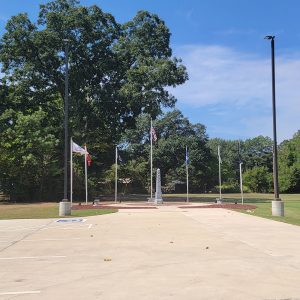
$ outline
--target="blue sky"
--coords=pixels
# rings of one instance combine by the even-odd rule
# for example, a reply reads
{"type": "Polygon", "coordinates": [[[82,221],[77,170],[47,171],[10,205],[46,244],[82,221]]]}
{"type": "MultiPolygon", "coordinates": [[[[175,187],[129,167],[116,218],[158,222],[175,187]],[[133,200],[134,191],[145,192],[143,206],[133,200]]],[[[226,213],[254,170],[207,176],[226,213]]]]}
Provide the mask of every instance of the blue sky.
{"type": "MultiPolygon", "coordinates": [[[[172,33],[171,44],[175,56],[182,58],[184,63],[187,67],[190,79],[186,84],[171,91],[178,99],[177,107],[193,122],[199,122],[205,124],[210,137],[219,137],[232,139],[253,137],[261,134],[272,136],[271,78],[270,49],[270,42],[263,39],[266,34],[276,35],[276,84],[278,119],[278,137],[280,141],[291,137],[300,127],[300,57],[300,23],[299,19],[300,1],[296,0],[186,0],[109,0],[105,1],[97,0],[82,0],[80,4],[87,5],[98,4],[103,10],[114,15],[119,22],[124,22],[130,20],[138,10],[148,10],[159,15],[166,23],[172,33]]],[[[39,10],[39,4],[46,1],[32,0],[12,0],[1,3],[0,22],[0,34],[3,34],[5,23],[9,17],[20,12],[28,12],[31,18],[36,18],[39,10]]]]}

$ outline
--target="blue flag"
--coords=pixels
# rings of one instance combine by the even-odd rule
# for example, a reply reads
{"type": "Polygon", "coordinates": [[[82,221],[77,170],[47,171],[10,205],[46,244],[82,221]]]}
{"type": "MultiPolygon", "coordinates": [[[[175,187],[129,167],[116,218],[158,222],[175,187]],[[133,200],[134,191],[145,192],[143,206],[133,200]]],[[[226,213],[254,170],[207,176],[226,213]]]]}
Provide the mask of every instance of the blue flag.
{"type": "Polygon", "coordinates": [[[118,152],[118,159],[120,163],[120,164],[124,164],[125,162],[122,158],[118,152]]]}
{"type": "Polygon", "coordinates": [[[186,145],[186,163],[188,166],[189,162],[189,155],[188,148],[186,145]]]}

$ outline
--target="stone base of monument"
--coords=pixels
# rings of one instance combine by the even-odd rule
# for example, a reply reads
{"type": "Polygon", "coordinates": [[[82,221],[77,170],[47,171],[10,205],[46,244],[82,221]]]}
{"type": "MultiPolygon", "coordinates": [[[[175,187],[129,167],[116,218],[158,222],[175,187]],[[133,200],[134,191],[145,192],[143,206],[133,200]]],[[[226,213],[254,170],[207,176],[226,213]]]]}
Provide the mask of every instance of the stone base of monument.
{"type": "Polygon", "coordinates": [[[272,216],[284,216],[284,202],[279,199],[277,200],[272,201],[272,216]]]}
{"type": "Polygon", "coordinates": [[[221,198],[216,198],[216,203],[219,204],[223,204],[223,199],[221,198]]]}
{"type": "Polygon", "coordinates": [[[66,201],[64,201],[64,198],[59,204],[59,216],[61,217],[66,216],[70,216],[71,214],[71,203],[66,201]]]}

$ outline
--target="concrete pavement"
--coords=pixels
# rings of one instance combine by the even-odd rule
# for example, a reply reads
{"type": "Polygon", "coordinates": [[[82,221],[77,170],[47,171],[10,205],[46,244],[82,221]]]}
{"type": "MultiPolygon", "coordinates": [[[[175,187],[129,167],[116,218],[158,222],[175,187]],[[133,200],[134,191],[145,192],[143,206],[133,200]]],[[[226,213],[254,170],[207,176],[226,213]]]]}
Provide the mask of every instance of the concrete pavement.
{"type": "Polygon", "coordinates": [[[161,206],[157,209],[122,210],[114,214],[89,217],[83,223],[56,223],[53,219],[41,220],[14,220],[0,221],[0,299],[127,299],[133,300],[150,299],[275,299],[300,299],[300,227],[255,217],[221,209],[180,209],[175,206],[161,206]]]}

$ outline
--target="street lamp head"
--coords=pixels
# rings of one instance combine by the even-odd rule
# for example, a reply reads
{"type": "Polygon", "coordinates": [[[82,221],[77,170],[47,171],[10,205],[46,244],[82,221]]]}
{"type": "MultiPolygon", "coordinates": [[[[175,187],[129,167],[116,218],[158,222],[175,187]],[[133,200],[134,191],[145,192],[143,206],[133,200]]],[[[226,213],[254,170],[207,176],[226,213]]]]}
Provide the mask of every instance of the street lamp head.
{"type": "Polygon", "coordinates": [[[267,37],[266,35],[264,39],[270,40],[274,40],[275,38],[275,36],[267,35],[267,37]]]}

